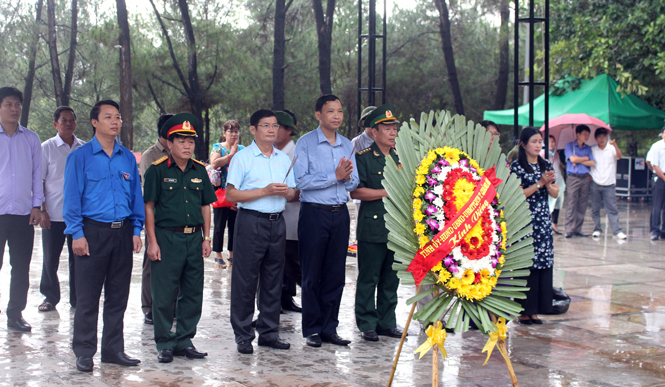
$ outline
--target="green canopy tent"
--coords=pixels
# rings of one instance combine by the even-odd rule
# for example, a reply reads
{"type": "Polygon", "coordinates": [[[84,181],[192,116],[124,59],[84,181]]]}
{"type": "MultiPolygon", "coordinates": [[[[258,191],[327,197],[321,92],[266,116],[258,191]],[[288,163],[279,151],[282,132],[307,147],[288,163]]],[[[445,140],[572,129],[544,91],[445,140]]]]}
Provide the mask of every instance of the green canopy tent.
{"type": "MultiPolygon", "coordinates": [[[[549,102],[549,115],[550,119],[569,113],[584,113],[604,121],[614,129],[623,130],[635,130],[658,129],[663,128],[665,121],[665,112],[649,105],[632,94],[626,95],[622,98],[622,92],[617,92],[618,84],[609,75],[604,74],[590,80],[583,80],[579,89],[567,93],[560,96],[555,96],[550,93],[549,102]]],[[[514,125],[514,109],[497,111],[484,111],[484,120],[490,120],[502,125],[514,125]]],[[[539,127],[544,124],[544,94],[534,100],[534,126],[539,127]]],[[[529,125],[529,104],[518,107],[518,124],[524,126],[529,125]]]]}

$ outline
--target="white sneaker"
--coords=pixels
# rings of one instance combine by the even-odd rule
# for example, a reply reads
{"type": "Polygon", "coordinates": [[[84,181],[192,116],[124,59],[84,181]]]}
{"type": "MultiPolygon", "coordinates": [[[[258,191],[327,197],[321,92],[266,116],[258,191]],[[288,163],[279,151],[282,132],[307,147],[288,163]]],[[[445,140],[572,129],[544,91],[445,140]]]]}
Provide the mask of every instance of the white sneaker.
{"type": "Polygon", "coordinates": [[[599,237],[601,236],[601,232],[596,230],[596,232],[595,230],[592,234],[592,237],[599,237]]]}
{"type": "Polygon", "coordinates": [[[622,232],[619,232],[616,236],[616,238],[623,240],[627,238],[627,235],[622,232]]]}

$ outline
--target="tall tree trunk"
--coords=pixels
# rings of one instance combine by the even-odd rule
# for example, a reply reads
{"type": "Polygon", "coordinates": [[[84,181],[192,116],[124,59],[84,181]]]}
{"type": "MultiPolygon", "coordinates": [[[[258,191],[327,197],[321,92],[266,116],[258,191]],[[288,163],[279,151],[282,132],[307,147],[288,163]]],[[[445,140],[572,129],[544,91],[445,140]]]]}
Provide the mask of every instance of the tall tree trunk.
{"type": "Polygon", "coordinates": [[[77,0],[71,0],[71,25],[70,44],[68,62],[67,68],[65,73],[64,94],[63,100],[67,106],[69,104],[75,64],[77,40],[77,19],[78,13],[77,0]]]}
{"type": "Polygon", "coordinates": [[[197,64],[196,45],[194,32],[188,8],[187,0],[178,0],[188,49],[188,76],[190,92],[189,96],[192,112],[196,117],[199,122],[197,129],[198,135],[196,139],[196,155],[198,160],[205,160],[207,156],[207,149],[204,149],[204,144],[203,129],[204,123],[202,113],[202,96],[198,76],[197,64]]]}
{"type": "Polygon", "coordinates": [[[286,4],[286,0],[276,0],[275,6],[274,29],[273,71],[272,72],[273,79],[272,100],[272,110],[284,110],[285,106],[284,76],[285,72],[285,32],[286,4]]]}
{"type": "Polygon", "coordinates": [[[433,0],[439,12],[439,21],[440,33],[442,41],[442,47],[447,69],[449,82],[453,96],[455,109],[457,114],[464,115],[463,101],[458,79],[454,57],[448,8],[446,0],[433,0]]]}
{"type": "Polygon", "coordinates": [[[125,0],[116,0],[117,10],[117,16],[120,32],[119,36],[120,54],[120,112],[123,120],[121,134],[123,145],[129,149],[133,149],[133,103],[132,88],[131,65],[130,34],[126,5],[125,0]]]}
{"type": "Polygon", "coordinates": [[[325,15],[323,12],[322,0],[312,0],[316,22],[318,42],[319,67],[320,90],[323,95],[332,93],[331,72],[331,46],[332,36],[333,18],[335,6],[335,0],[327,0],[327,11],[325,15]]]}
{"type": "Polygon", "coordinates": [[[43,6],[43,0],[38,0],[36,4],[36,22],[33,30],[34,34],[31,42],[28,61],[28,72],[25,79],[24,94],[24,98],[22,106],[22,114],[20,122],[22,126],[27,127],[31,103],[34,79],[35,77],[36,55],[39,42],[41,17],[43,6]]]}
{"type": "Polygon", "coordinates": [[[204,139],[204,148],[206,151],[206,158],[208,155],[210,136],[210,125],[209,108],[206,108],[205,113],[204,122],[205,120],[204,139]]]}
{"type": "Polygon", "coordinates": [[[500,0],[500,16],[501,22],[500,26],[499,51],[499,65],[496,85],[497,85],[495,100],[492,107],[492,110],[502,110],[504,109],[507,96],[509,72],[509,4],[509,0],[500,0]]]}
{"type": "Polygon", "coordinates": [[[61,76],[57,48],[56,24],[55,15],[55,4],[54,0],[47,0],[48,28],[48,39],[52,73],[54,84],[54,90],[57,106],[62,106],[68,103],[64,98],[63,86],[61,76]]]}

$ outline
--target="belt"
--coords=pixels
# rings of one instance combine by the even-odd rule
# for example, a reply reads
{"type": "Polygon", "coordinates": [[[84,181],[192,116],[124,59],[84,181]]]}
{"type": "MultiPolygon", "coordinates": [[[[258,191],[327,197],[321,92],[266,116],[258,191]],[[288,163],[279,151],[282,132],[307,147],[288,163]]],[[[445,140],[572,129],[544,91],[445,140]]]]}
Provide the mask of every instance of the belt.
{"type": "Polygon", "coordinates": [[[277,220],[282,216],[282,212],[274,213],[265,213],[253,210],[248,209],[240,208],[240,211],[247,214],[262,218],[268,219],[272,221],[277,220]]]}
{"type": "Polygon", "coordinates": [[[191,234],[198,231],[202,229],[203,225],[198,225],[200,226],[182,227],[175,227],[177,228],[169,227],[160,227],[160,228],[171,231],[180,232],[187,234],[191,234]]]}
{"type": "Polygon", "coordinates": [[[585,177],[589,176],[589,173],[579,174],[573,173],[569,173],[571,174],[567,174],[571,176],[581,177],[585,177]]]}
{"type": "Polygon", "coordinates": [[[88,218],[84,218],[84,222],[98,226],[115,229],[122,228],[123,226],[126,222],[124,219],[123,221],[111,222],[109,223],[96,221],[88,218]]]}
{"type": "Polygon", "coordinates": [[[312,206],[318,208],[326,210],[333,212],[337,212],[341,210],[346,208],[346,203],[337,205],[328,205],[316,203],[308,202],[303,202],[303,204],[307,204],[312,206]]]}

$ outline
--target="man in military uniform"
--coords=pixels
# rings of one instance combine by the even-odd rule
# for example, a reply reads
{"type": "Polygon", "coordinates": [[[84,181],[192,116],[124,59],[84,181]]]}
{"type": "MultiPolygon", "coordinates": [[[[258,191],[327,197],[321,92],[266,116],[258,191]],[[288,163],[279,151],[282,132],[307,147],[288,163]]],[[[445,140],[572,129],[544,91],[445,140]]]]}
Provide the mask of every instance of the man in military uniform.
{"type": "Polygon", "coordinates": [[[398,121],[393,115],[394,107],[389,104],[384,104],[373,111],[366,119],[367,126],[371,128],[374,141],[370,147],[359,151],[356,156],[359,179],[358,188],[350,194],[352,198],[361,200],[357,229],[358,251],[358,278],[356,292],[355,312],[357,325],[364,340],[371,341],[378,341],[380,335],[398,338],[403,334],[396,326],[395,308],[397,304],[397,290],[399,283],[396,273],[393,269],[394,253],[387,248],[388,232],[385,226],[384,216],[386,212],[382,200],[387,194],[381,183],[384,178],[384,170],[387,155],[391,157],[398,166],[399,160],[394,145],[398,130],[398,121]]]}
{"type": "Polygon", "coordinates": [[[165,363],[171,362],[174,356],[185,356],[189,358],[204,358],[207,353],[197,351],[191,341],[195,334],[202,308],[203,281],[204,267],[203,257],[208,257],[211,252],[211,240],[210,236],[211,212],[209,205],[217,199],[203,163],[193,159],[196,118],[187,112],[176,115],[165,122],[161,129],[168,142],[171,153],[154,162],[145,173],[144,196],[146,215],[146,231],[148,242],[148,255],[151,261],[151,290],[155,341],[159,352],[158,361],[165,363]],[[177,325],[175,333],[171,332],[174,306],[176,310],[177,325]],[[176,308],[174,300],[179,291],[176,308]]]}

